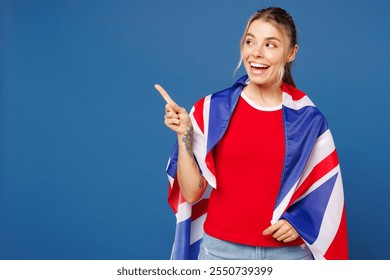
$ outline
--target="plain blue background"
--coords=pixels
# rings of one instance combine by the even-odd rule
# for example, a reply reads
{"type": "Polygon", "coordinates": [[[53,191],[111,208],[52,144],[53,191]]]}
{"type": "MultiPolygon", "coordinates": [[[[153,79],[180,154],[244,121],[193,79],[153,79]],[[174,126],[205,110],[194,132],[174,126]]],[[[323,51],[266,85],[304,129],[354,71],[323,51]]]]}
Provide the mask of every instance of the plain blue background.
{"type": "Polygon", "coordinates": [[[297,87],[306,92],[327,118],[334,137],[340,158],[345,190],[351,259],[389,259],[389,163],[389,76],[389,1],[262,1],[116,0],[52,1],[2,0],[0,6],[1,33],[0,62],[0,259],[169,259],[176,219],[167,203],[167,181],[164,171],[175,137],[163,124],[164,102],[152,85],[161,83],[176,101],[189,110],[194,102],[203,96],[229,86],[244,73],[242,69],[233,78],[233,73],[239,58],[239,41],[248,19],[256,10],[272,5],[281,6],[290,12],[297,25],[300,49],[293,70],[297,87]]]}

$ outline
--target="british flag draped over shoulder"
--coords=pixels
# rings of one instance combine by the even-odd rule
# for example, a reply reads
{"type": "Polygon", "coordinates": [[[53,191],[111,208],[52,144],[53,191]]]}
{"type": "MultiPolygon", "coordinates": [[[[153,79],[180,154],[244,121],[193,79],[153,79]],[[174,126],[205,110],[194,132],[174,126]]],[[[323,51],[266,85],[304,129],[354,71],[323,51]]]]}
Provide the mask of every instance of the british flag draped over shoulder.
{"type": "MultiPolygon", "coordinates": [[[[306,94],[287,84],[282,83],[282,109],[285,134],[285,158],[280,189],[276,200],[271,224],[282,218],[288,220],[298,232],[311,251],[315,259],[330,259],[339,260],[348,258],[348,247],[343,186],[339,163],[333,139],[325,119],[306,94]]],[[[189,114],[194,128],[193,143],[193,151],[202,173],[208,183],[206,190],[200,199],[196,202],[191,204],[186,202],[182,196],[176,178],[178,151],[176,142],[166,170],[169,182],[168,201],[177,218],[175,237],[172,252],[171,259],[197,259],[203,232],[203,226],[207,213],[208,202],[212,188],[217,188],[213,156],[212,150],[225,133],[243,87],[249,82],[246,75],[241,78],[231,87],[203,98],[196,103],[189,114]]]]}

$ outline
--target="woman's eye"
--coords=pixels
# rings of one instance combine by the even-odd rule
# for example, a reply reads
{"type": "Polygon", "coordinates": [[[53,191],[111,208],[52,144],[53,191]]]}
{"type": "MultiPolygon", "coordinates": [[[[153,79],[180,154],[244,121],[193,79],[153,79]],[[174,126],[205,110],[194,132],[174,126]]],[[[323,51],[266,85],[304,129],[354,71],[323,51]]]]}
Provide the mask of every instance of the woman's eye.
{"type": "Polygon", "coordinates": [[[246,44],[249,45],[254,45],[254,42],[250,40],[246,40],[246,44]]]}
{"type": "Polygon", "coordinates": [[[272,43],[267,43],[266,46],[270,48],[276,48],[276,45],[272,43]]]}

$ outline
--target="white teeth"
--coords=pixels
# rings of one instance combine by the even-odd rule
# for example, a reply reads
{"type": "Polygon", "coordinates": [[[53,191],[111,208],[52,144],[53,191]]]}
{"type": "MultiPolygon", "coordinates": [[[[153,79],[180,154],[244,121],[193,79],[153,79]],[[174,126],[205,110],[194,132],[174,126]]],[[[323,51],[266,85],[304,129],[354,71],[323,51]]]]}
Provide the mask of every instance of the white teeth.
{"type": "Polygon", "coordinates": [[[262,68],[267,68],[270,66],[266,65],[252,62],[249,64],[253,67],[262,68]]]}

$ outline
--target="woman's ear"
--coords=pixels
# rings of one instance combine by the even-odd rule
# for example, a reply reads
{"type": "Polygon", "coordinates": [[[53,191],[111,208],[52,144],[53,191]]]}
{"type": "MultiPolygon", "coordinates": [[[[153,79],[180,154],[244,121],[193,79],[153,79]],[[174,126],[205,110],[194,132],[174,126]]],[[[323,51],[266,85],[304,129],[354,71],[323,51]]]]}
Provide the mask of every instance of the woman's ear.
{"type": "Polygon", "coordinates": [[[287,63],[292,62],[295,58],[296,55],[298,51],[298,46],[296,43],[291,49],[289,52],[288,59],[287,58],[287,63]]]}

